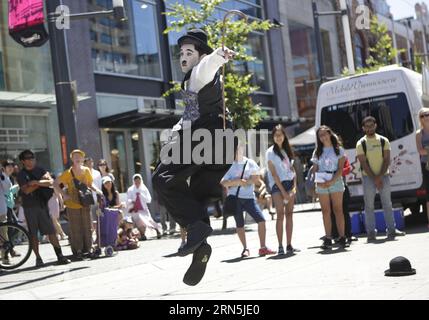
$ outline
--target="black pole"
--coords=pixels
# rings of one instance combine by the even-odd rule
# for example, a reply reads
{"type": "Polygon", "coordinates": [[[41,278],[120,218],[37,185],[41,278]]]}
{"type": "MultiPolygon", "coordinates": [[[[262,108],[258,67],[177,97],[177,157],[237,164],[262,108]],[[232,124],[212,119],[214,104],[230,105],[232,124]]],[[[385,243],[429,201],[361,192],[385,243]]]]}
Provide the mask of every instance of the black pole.
{"type": "Polygon", "coordinates": [[[50,18],[55,12],[57,7],[63,4],[62,0],[47,0],[46,3],[48,15],[48,20],[50,41],[52,64],[54,77],[56,98],[62,153],[63,165],[66,166],[69,161],[69,153],[78,147],[75,113],[76,106],[76,92],[73,88],[70,72],[68,50],[65,29],[60,29],[56,27],[56,22],[50,18]]]}
{"type": "Polygon", "coordinates": [[[324,82],[325,78],[326,78],[324,62],[324,54],[322,45],[322,41],[319,22],[319,16],[317,8],[316,0],[312,0],[313,15],[314,21],[314,28],[318,60],[319,68],[321,81],[324,82]]]}

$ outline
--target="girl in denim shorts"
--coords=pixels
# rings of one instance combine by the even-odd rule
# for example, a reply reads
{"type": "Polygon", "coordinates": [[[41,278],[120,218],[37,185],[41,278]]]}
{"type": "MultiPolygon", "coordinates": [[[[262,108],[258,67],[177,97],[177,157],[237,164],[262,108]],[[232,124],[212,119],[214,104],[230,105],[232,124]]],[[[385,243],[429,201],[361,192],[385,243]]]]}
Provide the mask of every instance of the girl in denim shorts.
{"type": "Polygon", "coordinates": [[[237,197],[237,209],[234,216],[236,223],[237,234],[243,246],[244,247],[240,257],[245,258],[249,256],[250,252],[247,246],[244,225],[244,220],[243,211],[246,211],[258,224],[258,232],[260,243],[259,256],[263,256],[275,254],[276,252],[267,248],[265,243],[266,233],[266,225],[264,216],[256,201],[254,190],[254,184],[259,179],[260,169],[256,162],[243,156],[243,146],[240,146],[237,150],[236,155],[236,159],[230,168],[221,180],[221,184],[228,189],[228,196],[232,195],[237,197]]]}
{"type": "Polygon", "coordinates": [[[313,154],[312,161],[314,165],[312,171],[316,173],[316,192],[319,198],[321,206],[325,231],[326,235],[321,249],[330,249],[332,246],[332,236],[331,232],[332,228],[331,212],[332,208],[335,215],[338,232],[340,237],[339,241],[340,247],[346,247],[345,230],[345,223],[343,213],[343,194],[345,189],[342,177],[342,172],[345,160],[344,151],[336,134],[328,126],[322,126],[316,131],[317,143],[317,147],[313,154]],[[317,173],[323,176],[324,182],[317,182],[317,173]]]}
{"type": "Polygon", "coordinates": [[[296,188],[295,172],[293,168],[293,159],[294,155],[284,128],[282,125],[277,125],[272,132],[274,143],[266,152],[266,160],[267,164],[269,185],[272,191],[272,197],[277,214],[276,231],[279,245],[278,254],[285,254],[283,246],[283,223],[286,214],[286,220],[285,224],[286,234],[287,252],[290,253],[300,251],[292,247],[293,216],[296,188]]]}

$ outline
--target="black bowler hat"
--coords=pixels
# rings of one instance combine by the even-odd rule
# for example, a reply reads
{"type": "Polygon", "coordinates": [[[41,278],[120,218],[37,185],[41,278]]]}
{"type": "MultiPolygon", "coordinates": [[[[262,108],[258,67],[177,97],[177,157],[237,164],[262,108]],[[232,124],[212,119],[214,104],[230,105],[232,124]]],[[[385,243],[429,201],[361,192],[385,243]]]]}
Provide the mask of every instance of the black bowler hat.
{"type": "Polygon", "coordinates": [[[204,53],[209,54],[213,53],[213,49],[208,45],[208,39],[207,35],[203,30],[199,29],[191,29],[193,30],[188,30],[186,35],[183,36],[178,39],[178,45],[181,46],[184,41],[188,39],[189,39],[195,42],[203,49],[204,53]]]}
{"type": "Polygon", "coordinates": [[[416,274],[416,270],[412,269],[410,261],[404,257],[400,256],[391,260],[389,265],[390,267],[389,269],[385,271],[385,276],[405,276],[412,275],[416,274]]]}

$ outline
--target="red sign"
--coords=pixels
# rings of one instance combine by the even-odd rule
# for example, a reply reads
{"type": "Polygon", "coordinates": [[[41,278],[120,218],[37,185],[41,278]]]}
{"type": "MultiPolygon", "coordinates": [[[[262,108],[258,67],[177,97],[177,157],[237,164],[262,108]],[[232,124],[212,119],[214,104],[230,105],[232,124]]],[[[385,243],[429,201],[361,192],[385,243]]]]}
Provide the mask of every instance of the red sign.
{"type": "Polygon", "coordinates": [[[63,165],[66,166],[68,162],[67,147],[67,143],[66,138],[65,136],[61,136],[62,155],[63,161],[63,165]]]}
{"type": "Polygon", "coordinates": [[[45,19],[44,14],[44,4],[43,0],[8,0],[9,8],[9,33],[13,39],[25,47],[37,47],[43,45],[48,39],[48,35],[45,29],[44,24],[45,19]]]}

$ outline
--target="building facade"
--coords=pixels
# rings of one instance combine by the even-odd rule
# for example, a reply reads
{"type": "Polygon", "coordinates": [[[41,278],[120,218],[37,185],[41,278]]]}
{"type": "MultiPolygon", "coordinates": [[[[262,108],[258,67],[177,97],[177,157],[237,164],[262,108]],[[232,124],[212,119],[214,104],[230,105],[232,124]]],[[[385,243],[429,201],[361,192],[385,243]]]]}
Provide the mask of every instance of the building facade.
{"type": "MultiPolygon", "coordinates": [[[[171,128],[180,118],[184,110],[178,97],[161,97],[169,89],[171,80],[180,81],[182,77],[178,61],[179,55],[177,40],[183,33],[163,33],[170,22],[169,18],[164,14],[176,0],[125,0],[128,23],[118,23],[111,17],[100,17],[71,23],[71,29],[67,31],[72,79],[77,81],[79,94],[91,97],[80,103],[77,113],[77,125],[80,146],[96,160],[102,157],[107,160],[115,175],[119,191],[123,193],[131,183],[133,173],[142,173],[145,182],[151,190],[151,172],[154,168],[159,153],[161,133],[164,129],[171,128]]],[[[294,105],[290,100],[288,91],[283,89],[288,77],[281,29],[274,29],[266,33],[252,33],[249,38],[247,51],[257,58],[253,61],[235,66],[237,71],[251,71],[254,75],[251,81],[260,88],[252,97],[255,103],[260,103],[270,118],[287,117],[291,119],[297,115],[294,105]]],[[[227,10],[234,9],[240,10],[248,15],[251,20],[266,19],[281,21],[278,2],[269,0],[227,0],[217,8],[213,19],[222,19],[227,10]]],[[[71,13],[106,10],[112,8],[112,0],[63,0],[64,4],[69,6],[71,13]]],[[[178,0],[182,4],[194,6],[194,2],[187,0],[178,0]]]]}
{"type": "Polygon", "coordinates": [[[17,160],[19,153],[26,149],[32,149],[36,154],[39,163],[53,173],[61,172],[63,167],[61,155],[61,149],[58,131],[58,124],[49,45],[45,45],[39,48],[25,48],[18,44],[9,36],[8,23],[8,2],[3,0],[0,4],[0,159],[10,159],[17,160]]]}

